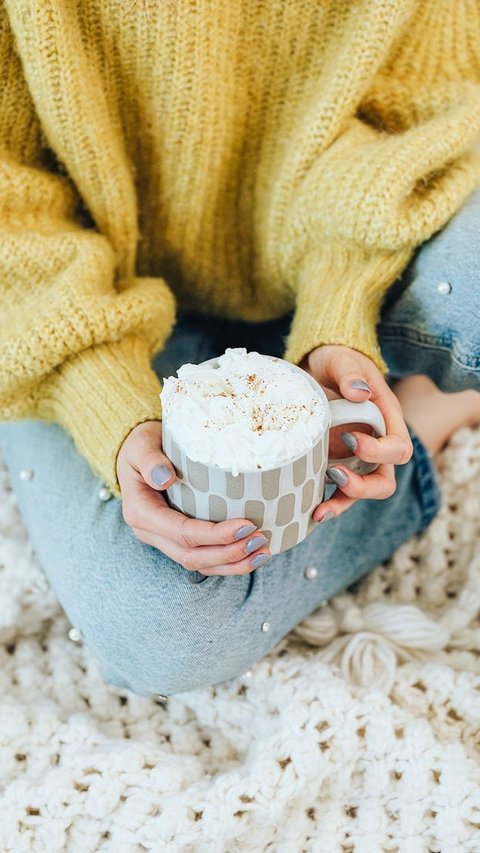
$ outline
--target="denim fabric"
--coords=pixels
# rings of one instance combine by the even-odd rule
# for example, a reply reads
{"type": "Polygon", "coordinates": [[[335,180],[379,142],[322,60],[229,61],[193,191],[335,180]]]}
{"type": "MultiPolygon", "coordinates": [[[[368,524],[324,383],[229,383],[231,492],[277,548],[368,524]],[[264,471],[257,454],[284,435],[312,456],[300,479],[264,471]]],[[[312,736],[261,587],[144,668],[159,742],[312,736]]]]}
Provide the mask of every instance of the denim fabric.
{"type": "Polygon", "coordinates": [[[471,194],[462,208],[443,228],[417,250],[414,257],[402,275],[388,292],[382,311],[378,331],[379,342],[391,375],[399,377],[415,373],[426,373],[444,392],[453,392],[463,388],[480,388],[480,189],[471,194]]]}
{"type": "MultiPolygon", "coordinates": [[[[405,541],[428,526],[442,504],[435,466],[427,450],[409,426],[415,452],[408,464],[396,467],[397,491],[385,501],[361,500],[339,517],[319,526],[305,541],[286,553],[274,556],[262,568],[243,576],[205,576],[190,572],[154,548],[139,542],[124,522],[119,499],[99,500],[100,483],[63,429],[35,420],[0,424],[0,443],[25,523],[41,565],[70,621],[82,631],[86,643],[98,658],[106,681],[139,694],[170,694],[228,680],[242,673],[269,651],[291,629],[326,600],[350,586],[388,557],[405,541]],[[18,476],[25,467],[34,470],[33,479],[24,481],[18,476]],[[315,565],[318,575],[308,578],[304,569],[315,565]]],[[[445,391],[479,387],[479,288],[476,267],[479,245],[480,217],[479,192],[439,234],[421,246],[403,277],[388,294],[378,331],[384,353],[393,377],[415,372],[430,375],[445,391]],[[445,295],[437,290],[438,282],[448,280],[452,291],[445,295]]],[[[186,316],[181,316],[165,349],[153,364],[160,377],[172,374],[184,361],[198,362],[222,352],[228,346],[239,346],[281,356],[291,317],[259,324],[186,316]]],[[[336,488],[328,485],[327,496],[336,488]]]]}

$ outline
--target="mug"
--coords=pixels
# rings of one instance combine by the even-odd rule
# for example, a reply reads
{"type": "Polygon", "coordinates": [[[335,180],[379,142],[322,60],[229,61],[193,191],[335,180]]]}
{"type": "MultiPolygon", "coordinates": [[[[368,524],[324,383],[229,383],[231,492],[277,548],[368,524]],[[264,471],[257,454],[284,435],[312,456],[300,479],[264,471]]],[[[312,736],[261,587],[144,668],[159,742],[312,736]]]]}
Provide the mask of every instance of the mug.
{"type": "MultiPolygon", "coordinates": [[[[326,475],[326,468],[338,463],[360,474],[366,474],[378,469],[378,463],[369,463],[354,456],[336,460],[328,458],[329,432],[332,427],[354,423],[370,424],[377,438],[386,434],[385,422],[379,409],[372,401],[356,402],[340,399],[329,401],[321,385],[303,369],[285,360],[289,369],[300,372],[311,384],[322,401],[326,416],[312,445],[292,459],[268,469],[245,470],[236,475],[225,469],[190,459],[170,432],[167,419],[162,419],[162,434],[163,450],[176,468],[177,480],[165,491],[170,505],[191,517],[219,522],[230,518],[244,518],[256,525],[266,538],[272,554],[288,550],[303,540],[317,526],[312,517],[313,510],[323,501],[326,483],[331,481],[326,475]]],[[[201,363],[215,365],[217,359],[213,358],[201,363]]]]}

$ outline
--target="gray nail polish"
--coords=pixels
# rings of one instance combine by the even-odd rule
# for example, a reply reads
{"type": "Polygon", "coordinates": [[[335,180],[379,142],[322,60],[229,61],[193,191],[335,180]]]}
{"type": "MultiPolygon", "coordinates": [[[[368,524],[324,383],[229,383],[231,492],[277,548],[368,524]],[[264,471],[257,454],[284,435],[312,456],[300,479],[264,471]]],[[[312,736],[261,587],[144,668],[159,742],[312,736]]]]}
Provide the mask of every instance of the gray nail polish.
{"type": "Polygon", "coordinates": [[[173,471],[166,465],[157,465],[151,470],[150,475],[151,480],[154,485],[158,486],[162,486],[171,479],[173,471]]]}
{"type": "Polygon", "coordinates": [[[257,526],[253,524],[249,524],[241,527],[235,532],[234,536],[237,541],[244,538],[250,534],[257,530],[257,526]]]}
{"type": "Polygon", "coordinates": [[[326,511],[328,512],[322,517],[318,523],[323,523],[329,520],[334,517],[335,517],[333,512],[331,511],[326,511]]]}
{"type": "Polygon", "coordinates": [[[246,554],[249,554],[261,547],[267,544],[268,541],[266,537],[262,535],[254,537],[247,541],[245,548],[246,554]]]}
{"type": "Polygon", "coordinates": [[[358,441],[356,437],[352,433],[348,432],[341,433],[341,439],[350,451],[355,451],[358,446],[358,441]]]}
{"type": "Polygon", "coordinates": [[[362,390],[371,391],[370,387],[366,382],[362,380],[356,379],[351,382],[350,385],[351,388],[356,389],[362,390]]]}
{"type": "Polygon", "coordinates": [[[348,480],[348,475],[341,470],[335,467],[327,468],[326,473],[330,478],[336,485],[343,486],[347,484],[348,480]]]}
{"type": "Polygon", "coordinates": [[[257,555],[250,561],[250,565],[255,569],[259,568],[269,560],[271,555],[266,554],[262,553],[257,555]]]}

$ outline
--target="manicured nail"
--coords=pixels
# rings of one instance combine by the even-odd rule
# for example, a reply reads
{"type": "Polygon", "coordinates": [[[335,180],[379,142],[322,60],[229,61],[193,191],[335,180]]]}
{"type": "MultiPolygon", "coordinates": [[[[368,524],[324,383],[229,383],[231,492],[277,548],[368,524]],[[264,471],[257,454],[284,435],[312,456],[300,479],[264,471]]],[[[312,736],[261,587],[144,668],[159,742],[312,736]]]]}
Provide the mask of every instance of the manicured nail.
{"type": "Polygon", "coordinates": [[[258,535],[248,540],[246,544],[245,549],[246,554],[249,554],[261,547],[267,544],[268,541],[266,537],[262,535],[258,535]]]}
{"type": "Polygon", "coordinates": [[[364,381],[359,379],[358,379],[351,381],[350,386],[351,388],[356,389],[365,390],[370,392],[371,390],[370,386],[364,381]]]}
{"type": "Polygon", "coordinates": [[[271,555],[266,554],[262,553],[257,555],[250,561],[250,565],[255,569],[259,568],[269,560],[271,555]]]}
{"type": "Polygon", "coordinates": [[[335,467],[327,468],[326,473],[330,478],[336,485],[343,486],[347,484],[349,479],[347,474],[343,471],[335,467]]]}
{"type": "Polygon", "coordinates": [[[355,451],[358,446],[358,441],[356,437],[352,433],[348,432],[341,433],[341,439],[350,451],[355,451]]]}
{"type": "Polygon", "coordinates": [[[237,541],[244,538],[250,534],[257,530],[257,526],[253,524],[249,524],[241,527],[235,532],[234,536],[237,541]]]}
{"type": "Polygon", "coordinates": [[[150,475],[151,480],[154,485],[158,486],[162,486],[171,479],[173,472],[168,466],[164,465],[157,465],[151,470],[150,475]]]}
{"type": "Polygon", "coordinates": [[[335,517],[333,512],[331,511],[327,511],[324,516],[320,519],[319,519],[318,523],[322,523],[327,521],[334,517],[335,517]]]}

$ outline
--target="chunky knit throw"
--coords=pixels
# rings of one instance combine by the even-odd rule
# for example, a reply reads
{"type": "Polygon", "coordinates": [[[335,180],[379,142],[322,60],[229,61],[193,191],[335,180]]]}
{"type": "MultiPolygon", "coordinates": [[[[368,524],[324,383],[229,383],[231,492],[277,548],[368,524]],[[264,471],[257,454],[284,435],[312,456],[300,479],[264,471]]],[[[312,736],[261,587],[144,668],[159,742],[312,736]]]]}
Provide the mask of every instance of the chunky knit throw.
{"type": "Polygon", "coordinates": [[[70,627],[30,547],[4,473],[0,466],[0,850],[4,853],[284,853],[427,853],[476,853],[480,848],[480,430],[460,429],[438,459],[443,505],[427,531],[401,546],[387,563],[379,566],[352,589],[334,597],[295,629],[247,673],[221,685],[171,696],[166,703],[106,685],[89,646],[68,639],[70,627]]]}
{"type": "Polygon", "coordinates": [[[276,317],[295,307],[295,316],[285,353],[295,363],[318,344],[338,342],[362,351],[386,371],[374,329],[385,291],[406,266],[414,249],[448,221],[480,181],[480,157],[472,150],[480,135],[480,8],[478,0],[271,0],[262,3],[233,0],[4,0],[0,4],[0,419],[35,417],[62,423],[97,474],[119,494],[114,461],[124,437],[138,422],[160,417],[159,382],[150,367],[151,356],[162,348],[174,321],[175,307],[253,321],[276,317]]]}

